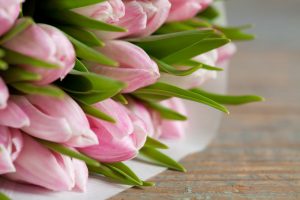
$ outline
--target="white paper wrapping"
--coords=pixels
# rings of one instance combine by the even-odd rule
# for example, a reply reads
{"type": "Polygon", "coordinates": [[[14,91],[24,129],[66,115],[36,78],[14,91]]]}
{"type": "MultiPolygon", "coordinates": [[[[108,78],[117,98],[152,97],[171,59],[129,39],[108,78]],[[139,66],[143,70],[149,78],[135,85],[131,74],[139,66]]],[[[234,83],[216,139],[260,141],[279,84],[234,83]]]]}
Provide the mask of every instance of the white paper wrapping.
{"type": "MultiPolygon", "coordinates": [[[[185,140],[172,142],[166,142],[170,148],[166,153],[178,161],[189,154],[203,150],[210,142],[216,134],[223,114],[219,111],[203,105],[188,101],[184,101],[187,107],[189,120],[188,125],[187,136],[185,140]]],[[[54,192],[38,187],[20,184],[1,179],[0,180],[0,191],[4,192],[14,200],[66,200],[70,199],[75,200],[89,200],[98,199],[96,200],[106,199],[115,195],[129,188],[129,186],[125,186],[112,183],[102,180],[98,177],[91,177],[88,182],[87,191],[86,193],[69,192],[54,192]]],[[[165,168],[152,165],[150,165],[135,161],[126,162],[132,169],[135,172],[143,179],[148,179],[165,170],[165,168]]],[[[220,72],[217,79],[209,81],[204,87],[208,90],[213,92],[224,93],[226,89],[226,71],[227,66],[221,66],[225,68],[224,72],[220,72]]],[[[219,23],[224,23],[224,20],[219,23]]]]}

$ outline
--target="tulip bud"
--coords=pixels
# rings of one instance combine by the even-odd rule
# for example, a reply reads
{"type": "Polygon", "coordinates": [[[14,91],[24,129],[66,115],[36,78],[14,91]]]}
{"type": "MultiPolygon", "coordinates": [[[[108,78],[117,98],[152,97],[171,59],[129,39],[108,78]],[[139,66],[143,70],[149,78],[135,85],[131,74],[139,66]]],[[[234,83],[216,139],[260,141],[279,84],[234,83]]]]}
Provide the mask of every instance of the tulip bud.
{"type": "Polygon", "coordinates": [[[141,37],[150,35],[158,29],[166,20],[168,16],[169,12],[171,6],[168,0],[156,0],[152,1],[148,0],[126,0],[122,2],[121,0],[109,0],[109,1],[96,4],[80,8],[73,9],[73,11],[85,16],[111,24],[119,26],[127,29],[127,32],[111,32],[95,31],[96,34],[105,39],[114,39],[122,37],[141,37]]]}
{"type": "Polygon", "coordinates": [[[28,56],[46,61],[52,63],[56,64],[61,67],[57,69],[48,69],[26,65],[19,66],[31,72],[37,73],[41,75],[42,79],[34,82],[41,85],[48,84],[58,79],[63,79],[73,67],[75,62],[75,52],[73,46],[63,33],[56,28],[49,25],[43,24],[32,24],[25,30],[11,39],[3,44],[3,46],[9,49],[28,56]]]}
{"type": "Polygon", "coordinates": [[[22,150],[19,155],[15,161],[16,172],[7,174],[6,177],[12,180],[24,182],[44,187],[51,190],[58,191],[67,191],[72,189],[75,185],[75,180],[74,167],[71,158],[51,151],[47,149],[43,146],[34,140],[30,137],[24,134],[23,137],[24,145],[22,150]]]}
{"type": "Polygon", "coordinates": [[[134,115],[130,113],[124,106],[110,99],[95,104],[95,107],[105,113],[109,114],[116,113],[112,116],[115,117],[116,123],[114,124],[109,124],[99,119],[92,117],[88,117],[92,129],[96,134],[99,140],[99,144],[97,145],[78,149],[82,152],[102,162],[118,162],[128,160],[136,156],[139,150],[144,144],[146,140],[147,134],[144,125],[140,119],[134,115]],[[119,132],[117,136],[117,131],[119,132]]]}
{"type": "Polygon", "coordinates": [[[7,102],[9,95],[8,88],[7,88],[5,83],[0,76],[0,111],[7,106],[7,102]]]}
{"type": "Polygon", "coordinates": [[[34,95],[22,96],[12,96],[12,98],[18,105],[23,110],[30,120],[30,125],[22,128],[22,130],[31,135],[39,138],[51,141],[60,143],[64,143],[70,146],[75,147],[83,147],[91,145],[98,144],[98,141],[96,136],[89,126],[88,121],[84,113],[76,102],[71,98],[66,93],[62,99],[55,98],[47,96],[34,95]]]}
{"type": "MultiPolygon", "coordinates": [[[[161,77],[159,81],[168,83],[183,88],[188,89],[200,86],[201,85],[207,81],[211,79],[215,79],[217,76],[217,72],[212,70],[200,69],[189,75],[185,76],[177,76],[170,74],[165,73],[161,73],[161,77]]],[[[217,51],[214,50],[207,53],[203,54],[202,54],[192,59],[194,60],[208,65],[215,66],[217,59],[217,51]]],[[[186,67],[181,67],[184,68],[186,67]]]]}
{"type": "Polygon", "coordinates": [[[113,78],[127,83],[127,87],[122,92],[127,93],[132,92],[139,88],[147,86],[156,82],[160,75],[158,67],[156,63],[145,53],[143,49],[128,42],[124,41],[107,41],[105,47],[96,49],[99,51],[118,62],[120,66],[117,68],[108,67],[93,63],[89,64],[89,69],[93,72],[113,78]]]}
{"type": "Polygon", "coordinates": [[[159,129],[157,128],[159,127],[154,127],[152,120],[151,114],[149,110],[141,103],[130,99],[128,106],[129,110],[132,112],[143,122],[148,135],[148,136],[153,137],[155,136],[157,132],[156,128],[159,129]]]}
{"type": "MultiPolygon", "coordinates": [[[[160,138],[169,139],[179,139],[185,136],[185,134],[186,122],[182,121],[178,121],[163,119],[161,119],[161,125],[160,123],[161,133],[160,138]]],[[[164,106],[180,113],[184,115],[187,115],[187,112],[185,107],[181,99],[175,98],[170,98],[172,99],[165,100],[160,103],[160,104],[164,106]]]]}
{"type": "Polygon", "coordinates": [[[170,13],[167,20],[168,22],[177,21],[181,21],[186,20],[192,18],[198,13],[206,9],[213,1],[214,0],[184,0],[186,1],[178,0],[169,0],[171,3],[171,8],[170,13]]]}
{"type": "Polygon", "coordinates": [[[0,174],[11,173],[9,172],[14,172],[16,171],[15,167],[13,163],[17,158],[18,157],[23,146],[23,138],[21,134],[18,129],[12,129],[7,127],[1,126],[0,127],[0,174]]]}
{"type": "Polygon", "coordinates": [[[0,36],[7,32],[14,24],[19,14],[20,10],[20,4],[24,1],[20,0],[0,0],[0,25],[1,23],[0,30],[0,36]]]}

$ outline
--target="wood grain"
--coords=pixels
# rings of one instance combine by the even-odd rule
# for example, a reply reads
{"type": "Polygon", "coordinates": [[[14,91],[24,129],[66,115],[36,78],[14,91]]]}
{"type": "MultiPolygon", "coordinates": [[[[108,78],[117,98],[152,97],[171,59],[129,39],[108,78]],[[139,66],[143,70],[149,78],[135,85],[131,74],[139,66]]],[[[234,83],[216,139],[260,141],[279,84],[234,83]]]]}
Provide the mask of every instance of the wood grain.
{"type": "MultiPolygon", "coordinates": [[[[230,107],[231,115],[224,118],[218,136],[210,146],[203,152],[191,155],[182,160],[188,171],[187,173],[182,173],[167,171],[150,180],[158,183],[156,187],[142,189],[132,188],[112,198],[112,200],[129,199],[153,200],[164,199],[203,199],[208,200],[213,199],[249,199],[264,200],[269,199],[300,200],[300,68],[299,63],[300,49],[293,47],[300,40],[292,42],[286,37],[287,43],[278,42],[273,34],[269,42],[263,38],[253,43],[243,44],[233,61],[230,71],[230,93],[255,93],[265,96],[267,101],[263,103],[248,105],[240,107],[230,107]]],[[[273,0],[274,6],[282,5],[286,21],[294,16],[290,11],[295,11],[295,5],[299,5],[299,1],[289,0],[290,5],[286,5],[281,1],[273,0]]],[[[247,2],[247,6],[260,4],[261,0],[242,1],[238,0],[232,0],[231,3],[247,2]]],[[[264,1],[263,5],[267,13],[271,13],[272,7],[266,7],[268,1],[264,1]]],[[[258,21],[260,26],[267,24],[269,22],[258,21]]],[[[273,30],[269,30],[270,35],[273,30]]]]}

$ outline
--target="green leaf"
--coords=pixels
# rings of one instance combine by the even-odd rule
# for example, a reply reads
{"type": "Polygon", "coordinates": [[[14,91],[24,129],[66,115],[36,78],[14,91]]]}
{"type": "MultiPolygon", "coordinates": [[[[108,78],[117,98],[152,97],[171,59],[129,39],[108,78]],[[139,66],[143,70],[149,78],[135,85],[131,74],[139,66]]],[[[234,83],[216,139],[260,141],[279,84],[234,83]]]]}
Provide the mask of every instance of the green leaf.
{"type": "Polygon", "coordinates": [[[163,106],[158,103],[152,101],[148,101],[144,103],[149,106],[151,108],[159,113],[162,118],[170,120],[178,120],[182,121],[187,120],[187,117],[173,110],[163,106]]]}
{"type": "Polygon", "coordinates": [[[35,138],[37,141],[47,148],[58,153],[60,153],[64,155],[84,161],[86,164],[91,166],[98,167],[100,166],[100,163],[98,161],[91,158],[83,154],[73,150],[60,144],[59,144],[52,142],[36,138],[35,138]]]}
{"type": "Polygon", "coordinates": [[[139,151],[139,155],[143,158],[155,164],[175,170],[183,172],[186,172],[186,170],[182,165],[165,154],[161,152],[154,148],[148,147],[144,147],[139,151]]]}
{"type": "Polygon", "coordinates": [[[102,165],[104,165],[115,171],[119,172],[121,174],[125,177],[133,181],[134,183],[135,181],[137,185],[143,185],[143,183],[141,179],[131,170],[128,166],[121,162],[118,162],[114,163],[106,163],[102,165]]]}
{"type": "Polygon", "coordinates": [[[65,25],[72,25],[85,28],[96,30],[108,31],[117,32],[126,32],[126,29],[123,28],[118,26],[113,25],[97,20],[81,15],[69,10],[60,10],[62,11],[57,11],[52,13],[49,17],[50,17],[65,25]]]}
{"type": "Polygon", "coordinates": [[[229,27],[215,26],[215,28],[222,32],[222,33],[226,35],[226,37],[232,40],[251,40],[255,39],[255,36],[252,34],[250,34],[243,32],[244,29],[249,28],[252,26],[250,25],[243,25],[245,26],[233,27],[229,27]]]}
{"type": "Polygon", "coordinates": [[[10,200],[10,198],[6,195],[4,193],[0,192],[0,200],[10,200]]]}
{"type": "Polygon", "coordinates": [[[42,78],[41,75],[31,72],[25,70],[17,67],[12,67],[2,73],[0,73],[1,77],[4,78],[5,82],[8,83],[22,81],[37,81],[41,79],[42,78]]]}
{"type": "Polygon", "coordinates": [[[223,38],[208,38],[210,39],[205,39],[198,42],[192,45],[182,49],[174,53],[163,58],[162,61],[163,61],[169,64],[175,64],[180,62],[183,60],[191,59],[192,58],[201,54],[217,48],[222,46],[230,42],[230,40],[223,38]]]}
{"type": "Polygon", "coordinates": [[[135,186],[142,186],[143,183],[138,183],[134,180],[133,179],[128,177],[129,176],[124,176],[124,174],[119,172],[112,168],[110,168],[104,165],[102,165],[98,167],[90,166],[88,166],[89,171],[93,173],[104,175],[104,176],[109,178],[113,180],[118,182],[118,183],[135,186]]]}
{"type": "Polygon", "coordinates": [[[8,64],[12,64],[13,65],[18,64],[29,65],[33,67],[42,68],[55,69],[62,68],[62,67],[56,64],[47,62],[47,61],[42,60],[28,56],[21,54],[17,52],[6,49],[5,50],[5,54],[3,58],[8,64]]]}
{"type": "Polygon", "coordinates": [[[105,113],[104,113],[90,105],[80,102],[78,102],[81,107],[85,113],[92,116],[102,120],[114,123],[116,122],[114,118],[110,116],[105,113]]]}
{"type": "Polygon", "coordinates": [[[182,61],[179,63],[175,65],[183,66],[187,66],[194,67],[201,66],[202,69],[217,71],[224,71],[222,70],[224,69],[213,66],[208,65],[194,60],[184,60],[186,61],[182,61]]]}
{"type": "Polygon", "coordinates": [[[64,96],[64,92],[60,89],[57,87],[50,85],[41,86],[32,84],[32,83],[21,82],[18,82],[14,83],[9,84],[14,88],[26,94],[44,95],[49,96],[60,98],[61,98],[64,96]]]}
{"type": "Polygon", "coordinates": [[[4,50],[2,49],[0,49],[0,58],[2,58],[5,54],[4,50]]]}
{"type": "Polygon", "coordinates": [[[76,53],[77,57],[84,59],[88,61],[92,61],[97,63],[102,64],[109,66],[118,66],[118,63],[115,61],[107,57],[101,53],[90,47],[81,42],[74,38],[66,34],[67,36],[74,46],[76,53]]]}
{"type": "Polygon", "coordinates": [[[3,61],[0,59],[0,70],[7,70],[8,68],[8,67],[7,63],[3,61]]]}
{"type": "Polygon", "coordinates": [[[29,17],[24,17],[14,26],[0,39],[0,44],[2,44],[8,41],[17,35],[22,32],[26,29],[35,22],[29,17]]]}
{"type": "Polygon", "coordinates": [[[73,70],[64,78],[62,82],[56,83],[62,88],[71,94],[76,99],[87,104],[93,104],[110,97],[112,97],[119,93],[125,86],[125,84],[119,81],[108,78],[108,77],[97,74],[90,72],[81,72],[73,70]]]}
{"type": "Polygon", "coordinates": [[[155,148],[160,149],[166,149],[170,148],[166,145],[155,139],[148,136],[146,142],[144,146],[147,147],[155,148]]]}
{"type": "Polygon", "coordinates": [[[224,95],[212,93],[200,89],[194,88],[196,89],[191,89],[191,91],[204,96],[213,100],[217,102],[222,104],[235,105],[245,104],[247,103],[264,101],[264,98],[259,96],[253,95],[244,95],[236,96],[228,95],[224,95]]]}
{"type": "Polygon", "coordinates": [[[74,70],[80,71],[83,72],[89,72],[85,65],[78,59],[76,59],[75,66],[74,65],[74,70]]]}
{"type": "Polygon", "coordinates": [[[81,42],[87,45],[88,46],[100,46],[98,47],[104,46],[104,44],[95,34],[91,32],[77,27],[63,26],[59,26],[60,29],[69,35],[81,42]]]}
{"type": "Polygon", "coordinates": [[[222,105],[206,97],[196,93],[171,85],[164,83],[158,82],[154,84],[144,88],[138,90],[133,93],[133,94],[139,98],[143,98],[143,96],[149,97],[157,95],[159,96],[166,97],[176,97],[184,99],[189,100],[208,105],[221,111],[226,113],[230,112],[222,105]]]}
{"type": "Polygon", "coordinates": [[[184,49],[199,42],[206,38],[213,36],[217,36],[214,32],[213,30],[190,30],[192,31],[188,31],[173,33],[159,35],[155,35],[146,37],[133,39],[129,39],[128,41],[132,42],[143,48],[143,49],[151,55],[159,59],[166,57],[184,49]]]}
{"type": "MultiPolygon", "coordinates": [[[[154,59],[158,66],[161,72],[163,72],[177,76],[185,76],[189,75],[193,73],[201,68],[202,68],[202,64],[197,65],[195,66],[191,66],[190,68],[182,70],[181,68],[180,70],[168,64],[163,62],[160,60],[154,58],[154,59]]],[[[181,66],[186,66],[184,65],[183,65],[181,66]]]]}
{"type": "Polygon", "coordinates": [[[213,20],[220,16],[220,14],[218,10],[213,6],[210,6],[208,7],[203,11],[198,14],[197,17],[204,18],[211,20],[213,20]]]}
{"type": "Polygon", "coordinates": [[[119,93],[120,94],[118,94],[111,98],[115,99],[114,100],[119,102],[123,104],[123,105],[127,105],[128,103],[128,102],[125,96],[119,93]]]}
{"type": "MultiPolygon", "coordinates": [[[[50,0],[46,1],[46,6],[45,6],[47,9],[62,10],[72,9],[81,7],[88,6],[94,4],[95,4],[106,1],[106,0],[71,0],[50,0]]],[[[43,3],[45,3],[44,1],[43,3]]]]}

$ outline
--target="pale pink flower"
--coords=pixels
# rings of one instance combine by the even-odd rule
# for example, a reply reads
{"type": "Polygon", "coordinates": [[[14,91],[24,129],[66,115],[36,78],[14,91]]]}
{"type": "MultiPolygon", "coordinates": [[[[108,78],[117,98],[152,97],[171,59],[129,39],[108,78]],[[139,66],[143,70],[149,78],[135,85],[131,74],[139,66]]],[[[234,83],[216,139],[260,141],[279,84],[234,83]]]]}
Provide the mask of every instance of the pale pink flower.
{"type": "Polygon", "coordinates": [[[47,69],[33,66],[25,65],[20,65],[25,69],[32,72],[37,73],[41,75],[42,79],[34,82],[42,85],[48,84],[58,79],[63,79],[73,67],[75,63],[75,52],[73,47],[71,43],[67,38],[61,31],[54,27],[49,25],[43,24],[32,24],[25,30],[10,40],[4,43],[3,46],[9,49],[28,56],[46,61],[52,63],[56,64],[61,68],[51,69],[47,69]]]}
{"type": "Polygon", "coordinates": [[[147,86],[156,82],[160,75],[159,70],[157,65],[147,54],[144,50],[139,47],[135,45],[125,41],[114,40],[112,41],[106,41],[106,47],[96,49],[101,52],[107,56],[118,62],[120,66],[116,68],[108,67],[93,63],[88,64],[90,70],[93,72],[113,78],[121,81],[126,83],[127,87],[122,92],[127,93],[132,92],[142,87],[147,86]]]}
{"type": "Polygon", "coordinates": [[[167,20],[169,22],[175,21],[179,21],[186,20],[192,18],[198,13],[206,9],[213,1],[214,0],[169,0],[171,3],[171,8],[170,13],[167,20]]]}
{"type": "Polygon", "coordinates": [[[75,147],[83,147],[93,145],[98,143],[97,137],[94,132],[90,129],[88,121],[84,113],[77,103],[70,97],[66,93],[62,99],[46,96],[37,95],[17,96],[13,96],[11,97],[24,112],[28,117],[30,121],[30,126],[21,127],[23,131],[33,136],[43,139],[51,141],[60,143],[64,143],[70,146],[75,147]]]}
{"type": "Polygon", "coordinates": [[[136,156],[139,150],[144,144],[146,140],[147,134],[144,124],[137,116],[129,112],[126,107],[110,99],[108,99],[93,105],[99,110],[113,116],[117,122],[114,124],[110,124],[99,119],[93,117],[89,117],[90,124],[93,131],[96,133],[99,140],[99,144],[84,148],[80,148],[79,150],[84,153],[100,161],[105,162],[118,162],[128,160],[136,156]]]}

